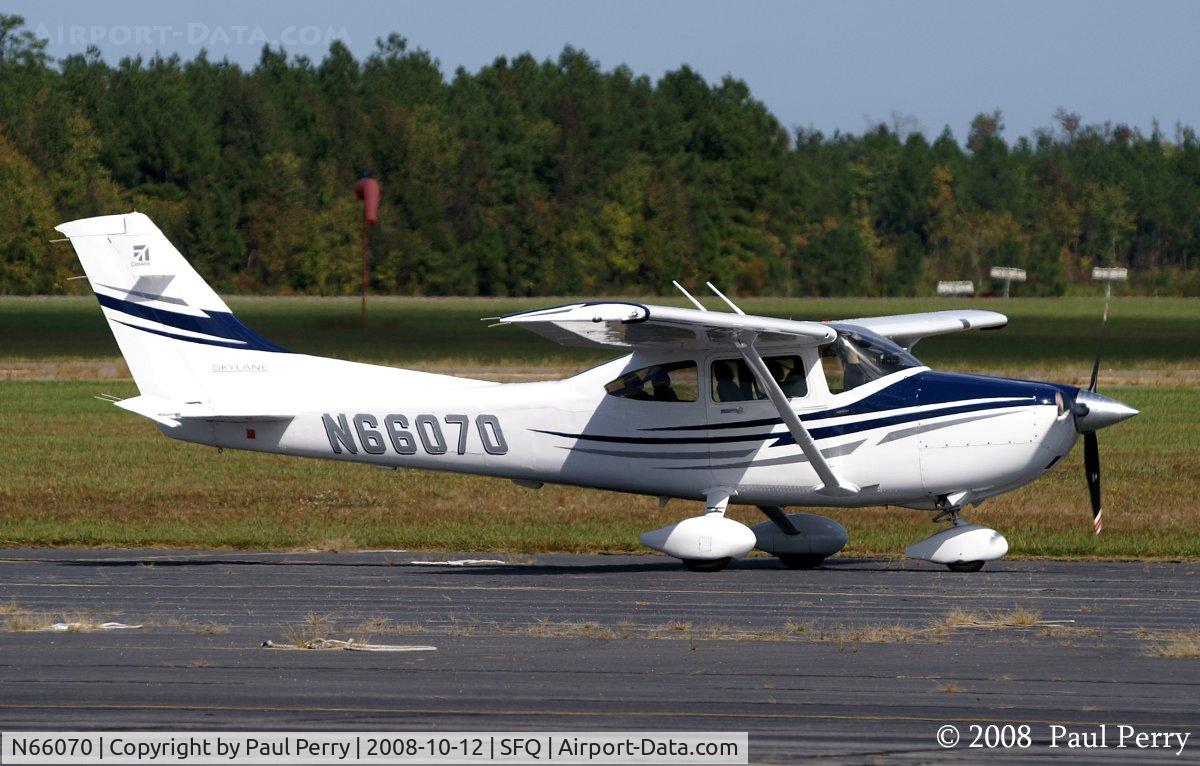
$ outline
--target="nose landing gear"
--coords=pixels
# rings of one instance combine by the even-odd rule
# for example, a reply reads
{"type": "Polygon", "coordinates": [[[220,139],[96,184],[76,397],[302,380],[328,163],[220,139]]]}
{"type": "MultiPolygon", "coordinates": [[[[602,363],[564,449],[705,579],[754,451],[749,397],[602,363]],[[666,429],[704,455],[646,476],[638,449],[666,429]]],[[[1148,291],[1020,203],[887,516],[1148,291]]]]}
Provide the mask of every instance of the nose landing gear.
{"type": "Polygon", "coordinates": [[[960,516],[960,507],[947,504],[943,497],[941,509],[932,521],[936,523],[948,518],[952,522],[950,527],[908,547],[905,554],[909,557],[946,565],[949,570],[956,572],[979,572],[987,562],[1002,558],[1008,552],[1008,542],[998,531],[980,525],[966,523],[960,516]]]}

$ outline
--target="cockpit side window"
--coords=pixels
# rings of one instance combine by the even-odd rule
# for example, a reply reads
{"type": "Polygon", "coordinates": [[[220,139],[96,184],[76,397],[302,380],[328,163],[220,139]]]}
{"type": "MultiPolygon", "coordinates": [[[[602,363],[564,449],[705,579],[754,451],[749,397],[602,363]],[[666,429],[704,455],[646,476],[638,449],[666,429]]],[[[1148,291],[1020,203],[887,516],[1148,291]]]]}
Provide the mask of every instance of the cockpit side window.
{"type": "Polygon", "coordinates": [[[779,384],[782,391],[790,399],[808,396],[808,391],[806,371],[800,356],[786,356],[768,357],[764,360],[768,369],[779,384]]]}
{"type": "Polygon", "coordinates": [[[884,337],[848,326],[835,326],[837,337],[834,342],[821,347],[821,359],[830,393],[838,393],[850,390],[866,383],[904,369],[921,366],[919,361],[899,345],[884,337]]]}
{"type": "MultiPolygon", "coordinates": [[[[711,390],[714,402],[725,402],[759,400],[768,398],[746,362],[741,359],[725,359],[712,362],[711,390]]],[[[788,398],[802,398],[808,395],[806,372],[801,357],[794,355],[765,357],[764,361],[772,376],[788,398]]]]}
{"type": "Polygon", "coordinates": [[[698,367],[694,361],[682,361],[654,365],[625,373],[605,386],[607,394],[615,397],[640,401],[671,402],[695,402],[698,398],[698,367]]]}

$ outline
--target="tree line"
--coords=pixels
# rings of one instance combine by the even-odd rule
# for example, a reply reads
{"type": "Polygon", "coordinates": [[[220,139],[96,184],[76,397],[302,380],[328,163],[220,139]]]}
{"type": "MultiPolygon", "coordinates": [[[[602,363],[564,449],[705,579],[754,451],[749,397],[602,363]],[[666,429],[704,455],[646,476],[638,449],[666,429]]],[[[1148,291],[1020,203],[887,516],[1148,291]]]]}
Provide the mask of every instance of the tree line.
{"type": "Polygon", "coordinates": [[[584,52],[568,47],[554,60],[503,56],[474,73],[461,69],[447,77],[433,57],[392,33],[361,61],[336,41],[319,62],[267,47],[253,69],[206,57],[132,57],[110,65],[93,49],[55,61],[18,16],[0,16],[0,294],[61,293],[80,288],[70,247],[49,242],[59,221],[136,209],[148,214],[219,291],[244,293],[345,294],[357,291],[361,211],[352,184],[365,173],[380,178],[384,197],[370,247],[371,289],[379,293],[445,295],[630,294],[668,292],[672,278],[693,283],[711,279],[742,295],[931,295],[938,279],[971,279],[986,291],[993,264],[1026,268],[1030,277],[1014,294],[1055,295],[1087,289],[1093,265],[1129,266],[1138,293],[1200,295],[1200,139],[1190,126],[1144,134],[1123,124],[1085,124],[1078,115],[1060,109],[1051,127],[1008,142],[1001,112],[976,115],[963,145],[947,130],[932,138],[896,119],[856,134],[785,128],[738,78],[710,83],[685,65],[654,81],[623,66],[606,71],[584,52]]]}

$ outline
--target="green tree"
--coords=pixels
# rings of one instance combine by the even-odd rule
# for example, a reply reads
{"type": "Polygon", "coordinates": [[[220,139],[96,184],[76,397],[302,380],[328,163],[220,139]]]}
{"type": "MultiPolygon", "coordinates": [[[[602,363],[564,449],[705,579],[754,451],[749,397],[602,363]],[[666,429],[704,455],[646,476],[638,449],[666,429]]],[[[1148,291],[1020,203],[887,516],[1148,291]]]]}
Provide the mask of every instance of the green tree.
{"type": "Polygon", "coordinates": [[[1022,265],[1030,274],[1027,292],[1056,295],[1087,279],[1091,265],[1112,263],[1134,267],[1133,290],[1200,293],[1200,140],[1192,127],[1143,132],[1121,124],[1091,123],[1063,108],[1054,113],[1052,127],[1006,141],[1001,111],[975,115],[962,145],[948,128],[928,138],[902,117],[855,134],[784,129],[744,82],[732,76],[711,83],[686,64],[654,80],[622,66],[607,70],[586,52],[568,46],[557,57],[501,56],[478,70],[444,73],[437,60],[398,34],[389,34],[361,61],[339,42],[315,60],[266,46],[250,69],[200,55],[133,57],[109,64],[95,47],[55,62],[20,17],[0,15],[0,134],[4,173],[0,292],[63,291],[75,267],[65,249],[45,245],[56,221],[135,208],[149,214],[220,290],[346,294],[357,289],[359,213],[351,188],[364,172],[381,178],[383,215],[370,243],[371,289],[393,293],[504,295],[663,292],[673,279],[717,282],[739,294],[929,294],[937,280],[969,278],[984,287],[991,265],[1022,265]]]}

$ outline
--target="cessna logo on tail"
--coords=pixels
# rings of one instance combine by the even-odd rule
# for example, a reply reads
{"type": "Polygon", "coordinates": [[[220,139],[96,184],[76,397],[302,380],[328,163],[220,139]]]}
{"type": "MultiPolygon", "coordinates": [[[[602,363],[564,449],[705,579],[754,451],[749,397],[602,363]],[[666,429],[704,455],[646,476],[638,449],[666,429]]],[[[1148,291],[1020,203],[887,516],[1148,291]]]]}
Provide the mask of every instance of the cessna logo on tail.
{"type": "Polygon", "coordinates": [[[130,266],[136,267],[150,264],[150,252],[147,244],[135,244],[133,247],[133,259],[130,266]]]}

